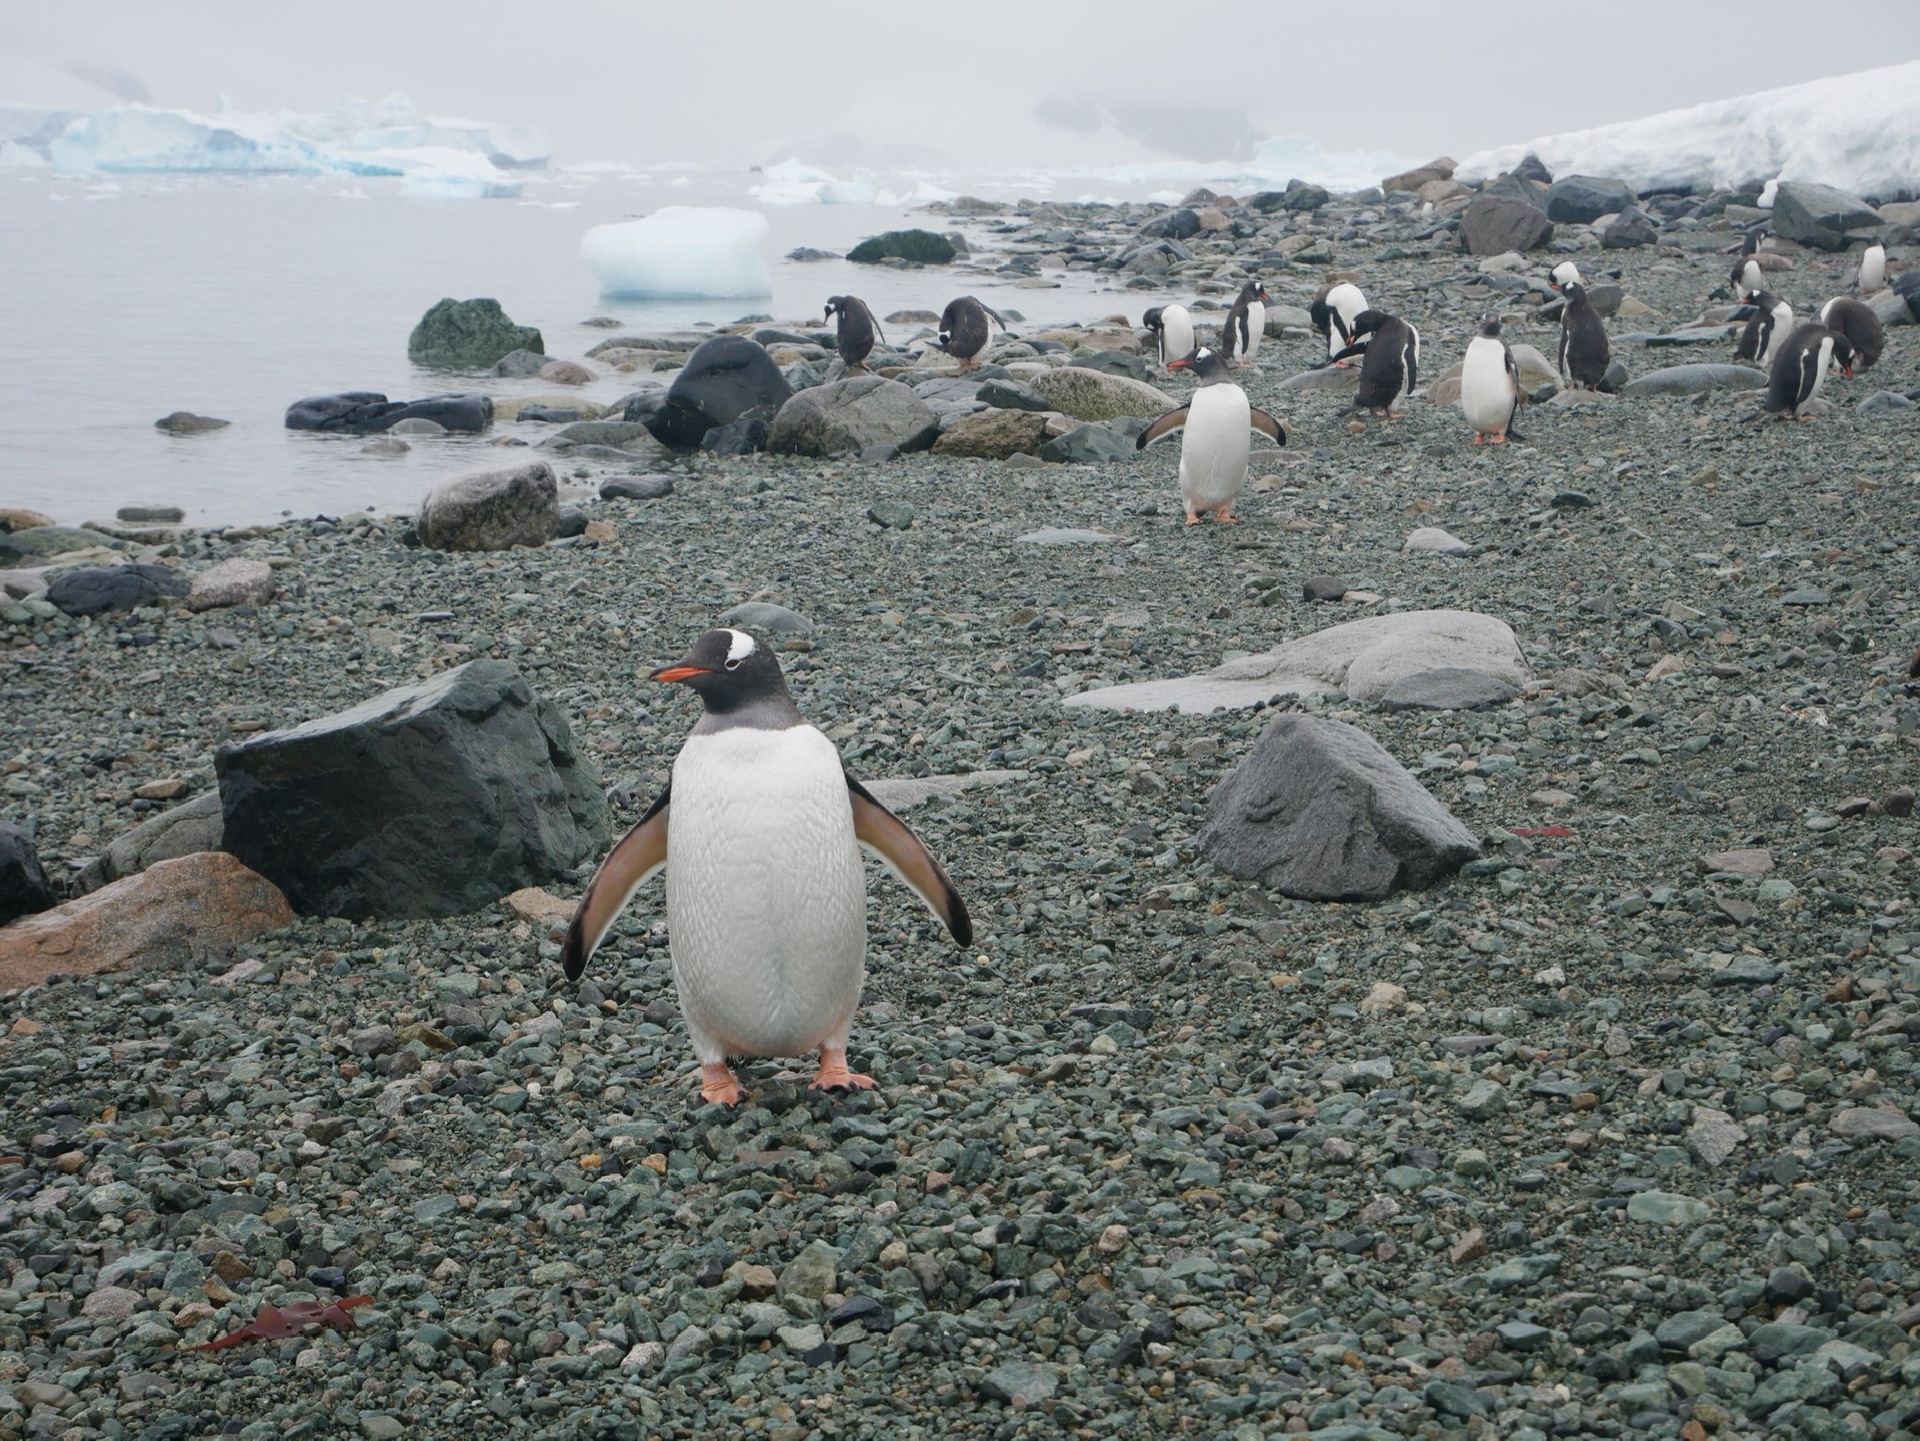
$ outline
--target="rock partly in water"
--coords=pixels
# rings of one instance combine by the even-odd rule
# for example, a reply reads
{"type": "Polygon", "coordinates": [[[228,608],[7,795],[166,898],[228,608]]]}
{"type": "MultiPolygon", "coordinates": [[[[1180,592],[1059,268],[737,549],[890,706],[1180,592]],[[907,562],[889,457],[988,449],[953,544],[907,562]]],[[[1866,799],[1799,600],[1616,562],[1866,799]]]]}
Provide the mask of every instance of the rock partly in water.
{"type": "Polygon", "coordinates": [[[366,434],[381,433],[406,420],[424,418],[454,433],[480,433],[493,422],[492,400],[481,394],[458,394],[429,397],[414,401],[389,401],[384,394],[375,392],[346,392],[304,398],[290,405],[284,420],[286,429],[327,433],[366,434]]]}
{"type": "Polygon", "coordinates": [[[52,580],[46,592],[47,601],[69,616],[90,616],[131,610],[156,603],[161,597],[182,597],[189,593],[188,584],[167,567],[158,564],[135,563],[116,566],[79,569],[63,573],[52,580]]]}
{"type": "Polygon", "coordinates": [[[165,861],[95,892],[0,928],[0,990],[42,984],[53,972],[86,975],[134,964],[152,967],[179,967],[229,955],[234,947],[290,923],[295,918],[280,890],[232,856],[216,851],[165,861]]]}
{"type": "Polygon", "coordinates": [[[196,611],[245,605],[258,606],[271,599],[275,591],[274,571],[266,561],[236,557],[216,564],[194,579],[186,595],[187,608],[196,611]]]}
{"type": "Polygon", "coordinates": [[[10,821],[0,818],[0,927],[21,916],[46,910],[56,904],[50,882],[40,861],[32,839],[10,821]]]}
{"type": "Polygon", "coordinates": [[[476,473],[443,483],[427,494],[415,526],[422,544],[432,549],[454,551],[489,551],[542,546],[555,537],[557,525],[557,481],[551,468],[544,462],[476,473]]]}
{"type": "Polygon", "coordinates": [[[89,528],[44,524],[18,527],[0,533],[0,566],[6,567],[39,563],[61,556],[108,547],[119,548],[113,537],[89,528]]]}
{"type": "Polygon", "coordinates": [[[200,415],[186,411],[175,411],[155,421],[156,428],[172,435],[181,436],[201,434],[229,427],[231,423],[224,419],[200,415]]]}
{"type": "Polygon", "coordinates": [[[774,453],[823,457],[861,451],[876,445],[892,445],[903,453],[927,448],[939,433],[939,415],[906,384],[874,375],[860,375],[799,391],[783,404],[771,423],[766,447],[774,453]]]}
{"type": "Polygon", "coordinates": [[[885,232],[862,241],[847,252],[846,258],[854,263],[874,264],[890,259],[900,259],[919,264],[947,264],[954,260],[957,253],[953,244],[941,235],[924,229],[912,228],[885,232]]]}
{"type": "Polygon", "coordinates": [[[548,362],[545,354],[529,349],[514,349],[501,357],[491,365],[491,372],[495,377],[510,378],[527,378],[537,376],[548,362]]]}
{"type": "Polygon", "coordinates": [[[697,347],[677,374],[662,406],[646,421],[653,434],[664,444],[679,451],[696,448],[710,431],[744,417],[772,421],[793,393],[788,381],[763,347],[741,336],[716,336],[697,347]]]}
{"type": "Polygon", "coordinates": [[[278,883],[301,913],[352,918],[440,916],[472,912],[519,888],[571,877],[574,869],[596,857],[608,836],[608,813],[596,768],[574,745],[567,719],[556,703],[536,696],[514,667],[503,661],[469,662],[416,685],[393,689],[352,709],[225,747],[217,753],[227,849],[278,883]]]}
{"type": "Polygon", "coordinates": [[[482,298],[460,301],[444,297],[425,313],[409,337],[407,352],[412,363],[434,369],[486,370],[517,349],[542,355],[545,344],[537,328],[517,325],[505,315],[497,299],[482,298]]]}
{"type": "Polygon", "coordinates": [[[1379,743],[1351,725],[1310,715],[1286,714],[1273,719],[1246,758],[1216,787],[1194,845],[1201,855],[1230,874],[1296,898],[1314,900],[1378,900],[1405,888],[1425,888],[1481,854],[1478,842],[1379,743]]]}

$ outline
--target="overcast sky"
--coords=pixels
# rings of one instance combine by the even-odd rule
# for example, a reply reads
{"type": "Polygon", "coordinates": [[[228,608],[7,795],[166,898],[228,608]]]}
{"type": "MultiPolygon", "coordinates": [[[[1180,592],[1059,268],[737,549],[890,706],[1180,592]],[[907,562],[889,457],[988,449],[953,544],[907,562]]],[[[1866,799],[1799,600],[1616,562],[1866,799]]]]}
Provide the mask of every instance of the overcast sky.
{"type": "Polygon", "coordinates": [[[507,0],[331,0],[323,6],[264,5],[258,0],[75,0],[13,7],[0,27],[0,102],[111,104],[104,87],[163,106],[206,109],[223,93],[242,109],[324,110],[337,96],[408,92],[424,112],[546,127],[561,163],[589,160],[753,162],[795,155],[827,164],[890,160],[1010,168],[1137,161],[1155,156],[1238,159],[1259,136],[1310,134],[1330,150],[1387,149],[1421,160],[1920,56],[1920,0],[1617,0],[1604,7],[1508,0],[1370,0],[1365,4],[1173,0],[993,0],[927,5],[820,0],[730,0],[726,3],[589,0],[545,8],[507,0]]]}

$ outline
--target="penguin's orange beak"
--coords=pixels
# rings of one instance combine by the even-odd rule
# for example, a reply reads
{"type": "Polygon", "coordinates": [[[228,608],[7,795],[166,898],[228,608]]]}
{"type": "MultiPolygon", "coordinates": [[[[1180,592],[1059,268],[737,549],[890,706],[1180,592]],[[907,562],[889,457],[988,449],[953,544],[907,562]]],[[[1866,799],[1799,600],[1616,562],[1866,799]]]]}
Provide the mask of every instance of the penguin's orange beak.
{"type": "Polygon", "coordinates": [[[1167,361],[1167,369],[1185,368],[1189,368],[1189,363],[1184,357],[1167,361]]]}
{"type": "Polygon", "coordinates": [[[687,664],[679,664],[656,670],[651,674],[650,679],[661,682],[670,683],[686,682],[696,676],[714,673],[710,668],[687,664]]]}

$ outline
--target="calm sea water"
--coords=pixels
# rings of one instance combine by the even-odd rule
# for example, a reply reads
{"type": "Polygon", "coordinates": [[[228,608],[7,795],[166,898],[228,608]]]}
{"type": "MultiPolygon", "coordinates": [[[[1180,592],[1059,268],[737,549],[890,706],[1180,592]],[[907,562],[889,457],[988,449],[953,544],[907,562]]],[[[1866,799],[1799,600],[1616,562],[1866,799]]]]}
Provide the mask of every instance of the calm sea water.
{"type": "MultiPolygon", "coordinates": [[[[1076,276],[1061,290],[1016,290],[978,277],[779,259],[798,245],[841,251],[862,237],[905,224],[947,225],[899,207],[768,207],[774,296],[758,300],[640,302],[605,300],[577,248],[587,227],[702,197],[614,182],[539,185],[539,203],[405,199],[394,181],[291,178],[156,177],[102,182],[0,171],[0,504],[38,508],[67,523],[109,518],[124,503],[176,503],[195,524],[256,522],[280,515],[412,508],[435,480],[499,458],[474,440],[420,440],[400,459],[362,456],[360,440],[289,433],[281,425],[286,405],[303,395],[370,389],[397,399],[471,387],[409,364],[405,340],[422,312],[441,297],[496,296],[514,321],[541,327],[549,355],[577,358],[609,332],[581,326],[592,315],[615,315],[639,329],[731,322],[750,312],[817,322],[827,294],[857,292],[881,315],[903,308],[935,309],[969,289],[1036,322],[1087,318],[1118,307],[1076,276]],[[181,409],[232,421],[220,432],[176,439],[154,429],[155,419],[181,409]]],[[[628,392],[637,376],[612,376],[582,391],[604,401],[628,392]]],[[[478,382],[498,394],[555,390],[536,380],[478,382]]]]}

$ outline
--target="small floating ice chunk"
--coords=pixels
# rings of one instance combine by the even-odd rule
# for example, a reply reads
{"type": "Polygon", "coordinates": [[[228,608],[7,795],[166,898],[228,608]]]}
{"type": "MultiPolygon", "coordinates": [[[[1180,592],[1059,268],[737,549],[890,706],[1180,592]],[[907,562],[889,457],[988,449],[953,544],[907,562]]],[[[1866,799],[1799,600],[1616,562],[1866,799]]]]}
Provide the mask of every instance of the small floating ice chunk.
{"type": "Polygon", "coordinates": [[[604,295],[634,298],[739,298],[764,296],[772,293],[771,278],[761,247],[771,227],[760,213],[725,207],[670,206],[638,220],[592,227],[582,239],[581,254],[593,267],[604,295]]]}

